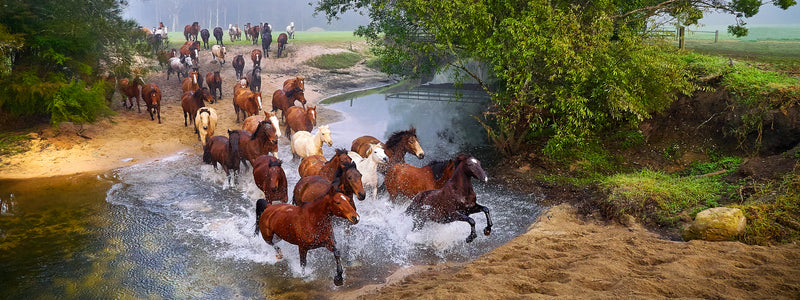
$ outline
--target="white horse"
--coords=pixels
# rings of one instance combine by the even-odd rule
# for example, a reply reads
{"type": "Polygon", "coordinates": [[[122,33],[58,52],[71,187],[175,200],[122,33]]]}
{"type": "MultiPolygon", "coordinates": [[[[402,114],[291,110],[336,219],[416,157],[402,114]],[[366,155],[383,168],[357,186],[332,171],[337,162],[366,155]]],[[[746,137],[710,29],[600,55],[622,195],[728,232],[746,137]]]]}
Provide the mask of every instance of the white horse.
{"type": "Polygon", "coordinates": [[[290,22],[290,26],[289,24],[286,28],[286,30],[289,39],[294,39],[294,26],[295,28],[294,22],[290,22]]]}
{"type": "Polygon", "coordinates": [[[208,107],[201,107],[198,111],[195,120],[195,124],[201,144],[204,146],[206,145],[206,141],[211,138],[214,134],[216,125],[218,120],[218,116],[216,110],[212,108],[208,107]]]}
{"type": "Polygon", "coordinates": [[[350,151],[348,154],[356,165],[357,169],[362,175],[362,185],[364,186],[365,190],[370,187],[372,188],[372,198],[377,200],[378,178],[378,174],[377,170],[378,164],[384,164],[388,163],[388,158],[381,144],[371,144],[367,152],[367,158],[361,157],[358,153],[350,151]]]}
{"type": "Polygon", "coordinates": [[[226,48],[223,46],[217,45],[213,45],[211,49],[212,51],[212,55],[213,59],[219,62],[221,63],[219,64],[224,64],[225,62],[226,48]]]}
{"type": "Polygon", "coordinates": [[[328,125],[323,125],[318,127],[317,133],[313,135],[309,132],[305,131],[296,131],[291,137],[291,150],[293,154],[304,158],[313,155],[323,155],[322,149],[323,143],[327,143],[329,147],[332,146],[331,133],[328,125]]]}
{"type": "Polygon", "coordinates": [[[181,82],[181,74],[184,78],[188,77],[189,70],[193,65],[190,57],[186,56],[183,60],[178,57],[173,57],[169,59],[169,66],[167,72],[167,79],[169,79],[169,75],[174,72],[178,78],[178,81],[181,82]]]}

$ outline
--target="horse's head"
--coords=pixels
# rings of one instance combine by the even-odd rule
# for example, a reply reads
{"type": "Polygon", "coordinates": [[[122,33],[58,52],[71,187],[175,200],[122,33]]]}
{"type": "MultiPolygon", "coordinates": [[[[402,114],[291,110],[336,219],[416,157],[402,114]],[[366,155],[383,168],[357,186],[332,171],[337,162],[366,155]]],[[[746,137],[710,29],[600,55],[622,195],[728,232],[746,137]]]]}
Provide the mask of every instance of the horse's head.
{"type": "Polygon", "coordinates": [[[211,93],[207,87],[200,88],[202,89],[197,90],[195,94],[202,98],[205,102],[206,101],[210,103],[213,103],[213,97],[211,93]]]}
{"type": "Polygon", "coordinates": [[[256,102],[258,106],[258,110],[260,111],[264,110],[262,108],[262,98],[260,90],[259,92],[257,92],[253,93],[253,98],[256,102]]]}
{"type": "Polygon", "coordinates": [[[268,187],[271,191],[276,192],[280,187],[281,178],[285,178],[285,174],[282,168],[282,161],[274,157],[269,156],[269,170],[268,172],[270,176],[269,177],[268,187]]]}
{"type": "Polygon", "coordinates": [[[389,163],[388,162],[388,157],[385,152],[381,144],[370,144],[369,148],[366,154],[372,160],[376,163],[381,164],[389,163]]]}
{"type": "Polygon", "coordinates": [[[275,112],[268,112],[264,111],[268,119],[272,125],[275,129],[276,133],[276,136],[279,138],[281,135],[281,133],[279,125],[279,121],[277,117],[275,112]]]}
{"type": "Polygon", "coordinates": [[[229,153],[230,156],[234,156],[238,159],[239,153],[239,152],[240,131],[236,130],[232,130],[228,130],[229,139],[228,143],[229,153]]]}
{"type": "Polygon", "coordinates": [[[257,136],[262,135],[266,136],[267,140],[275,147],[277,147],[278,141],[277,133],[277,129],[272,126],[270,121],[261,121],[252,136],[252,138],[257,138],[257,136]]]}
{"type": "Polygon", "coordinates": [[[313,126],[316,126],[317,122],[316,123],[317,117],[316,110],[316,106],[309,106],[307,109],[307,115],[308,117],[311,121],[313,126]]]}
{"type": "Polygon", "coordinates": [[[328,125],[321,125],[323,126],[319,126],[319,134],[321,135],[321,139],[323,143],[327,143],[329,147],[333,145],[332,144],[331,133],[328,125]]]}
{"type": "Polygon", "coordinates": [[[343,164],[344,171],[340,180],[343,180],[344,182],[351,191],[356,194],[357,198],[360,200],[364,200],[366,196],[362,181],[362,175],[357,169],[355,163],[351,160],[343,164]]]}
{"type": "Polygon", "coordinates": [[[425,155],[423,150],[420,144],[416,134],[416,129],[412,125],[408,131],[409,135],[407,142],[408,152],[413,153],[419,159],[423,159],[425,155]]]}
{"type": "Polygon", "coordinates": [[[485,182],[488,182],[488,178],[485,172],[481,166],[480,161],[468,154],[462,154],[464,153],[458,155],[457,159],[461,165],[464,170],[465,174],[485,182]]]}
{"type": "Polygon", "coordinates": [[[334,215],[348,220],[353,224],[357,224],[361,218],[354,208],[350,203],[350,199],[342,193],[334,191],[332,195],[329,191],[329,193],[323,197],[329,202],[329,209],[330,213],[334,215]]]}
{"type": "Polygon", "coordinates": [[[298,90],[300,91],[304,91],[304,77],[300,76],[299,76],[297,77],[296,78],[296,88],[300,89],[298,90]]]}

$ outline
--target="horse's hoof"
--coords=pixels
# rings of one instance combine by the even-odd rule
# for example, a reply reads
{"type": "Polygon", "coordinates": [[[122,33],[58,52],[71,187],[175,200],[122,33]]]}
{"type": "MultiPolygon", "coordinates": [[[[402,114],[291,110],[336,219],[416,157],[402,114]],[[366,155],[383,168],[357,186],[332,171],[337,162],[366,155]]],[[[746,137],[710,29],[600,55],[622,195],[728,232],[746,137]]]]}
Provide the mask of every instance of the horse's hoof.
{"type": "Polygon", "coordinates": [[[466,242],[469,243],[473,241],[477,236],[477,235],[473,233],[471,234],[466,238],[466,242]]]}
{"type": "Polygon", "coordinates": [[[334,284],[337,286],[342,286],[343,284],[343,277],[340,275],[336,275],[334,278],[334,284]]]}
{"type": "Polygon", "coordinates": [[[489,236],[490,235],[492,230],[491,227],[487,227],[483,230],[485,231],[483,231],[485,236],[489,236]]]}

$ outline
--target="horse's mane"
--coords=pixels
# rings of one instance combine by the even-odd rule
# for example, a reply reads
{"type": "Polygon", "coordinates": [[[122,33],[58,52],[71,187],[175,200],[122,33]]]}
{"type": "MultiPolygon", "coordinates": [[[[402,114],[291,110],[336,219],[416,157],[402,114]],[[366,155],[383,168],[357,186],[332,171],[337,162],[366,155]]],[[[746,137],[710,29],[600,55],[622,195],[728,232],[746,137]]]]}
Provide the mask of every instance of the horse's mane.
{"type": "Polygon", "coordinates": [[[282,161],[278,159],[274,159],[269,161],[269,167],[273,167],[278,166],[279,168],[282,164],[282,161]]]}
{"type": "Polygon", "coordinates": [[[341,177],[347,170],[352,168],[356,168],[356,164],[353,162],[345,162],[341,164],[344,167],[337,167],[337,168],[334,174],[334,182],[337,182],[341,177]]]}
{"type": "Polygon", "coordinates": [[[402,131],[398,131],[391,134],[389,138],[385,144],[386,145],[386,149],[391,149],[395,147],[402,141],[405,136],[416,136],[416,130],[417,129],[412,126],[411,125],[410,129],[402,131]]]}
{"type": "MultiPolygon", "coordinates": [[[[258,134],[260,131],[264,131],[266,130],[266,126],[272,126],[269,121],[261,121],[257,127],[257,128],[253,134],[251,136],[250,140],[254,140],[257,139],[258,134]]],[[[266,131],[265,133],[268,135],[268,134],[266,131]]]]}
{"type": "Polygon", "coordinates": [[[341,155],[343,154],[347,154],[348,152],[348,150],[342,148],[338,148],[336,149],[335,150],[335,156],[341,155]]]}
{"type": "Polygon", "coordinates": [[[232,161],[238,159],[239,153],[239,140],[240,132],[237,130],[232,130],[234,131],[229,130],[228,132],[229,136],[228,146],[230,151],[229,155],[232,157],[232,161]]]}
{"type": "Polygon", "coordinates": [[[429,168],[430,166],[435,180],[439,180],[444,174],[444,172],[448,164],[452,162],[452,160],[448,160],[442,161],[436,160],[438,161],[433,161],[428,164],[429,168]]]}

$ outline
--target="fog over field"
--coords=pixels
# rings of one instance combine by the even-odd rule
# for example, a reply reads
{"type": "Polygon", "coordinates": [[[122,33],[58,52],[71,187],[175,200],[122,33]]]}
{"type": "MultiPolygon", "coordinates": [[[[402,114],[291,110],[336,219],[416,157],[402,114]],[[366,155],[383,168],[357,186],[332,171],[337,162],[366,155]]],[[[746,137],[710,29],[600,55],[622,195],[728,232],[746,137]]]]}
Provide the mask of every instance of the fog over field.
{"type": "Polygon", "coordinates": [[[169,31],[182,31],[184,26],[196,21],[204,28],[213,28],[218,26],[227,29],[229,24],[237,24],[241,27],[248,22],[254,24],[265,22],[271,24],[276,32],[284,31],[289,22],[295,22],[295,30],[303,31],[313,27],[318,27],[328,30],[338,30],[351,31],[359,25],[366,25],[370,19],[357,13],[350,12],[346,14],[339,20],[334,20],[329,24],[324,16],[313,16],[313,7],[307,4],[311,1],[281,0],[250,0],[238,1],[204,0],[129,0],[128,5],[124,12],[124,17],[136,20],[140,25],[152,28],[158,26],[158,22],[163,22],[169,31]]]}

